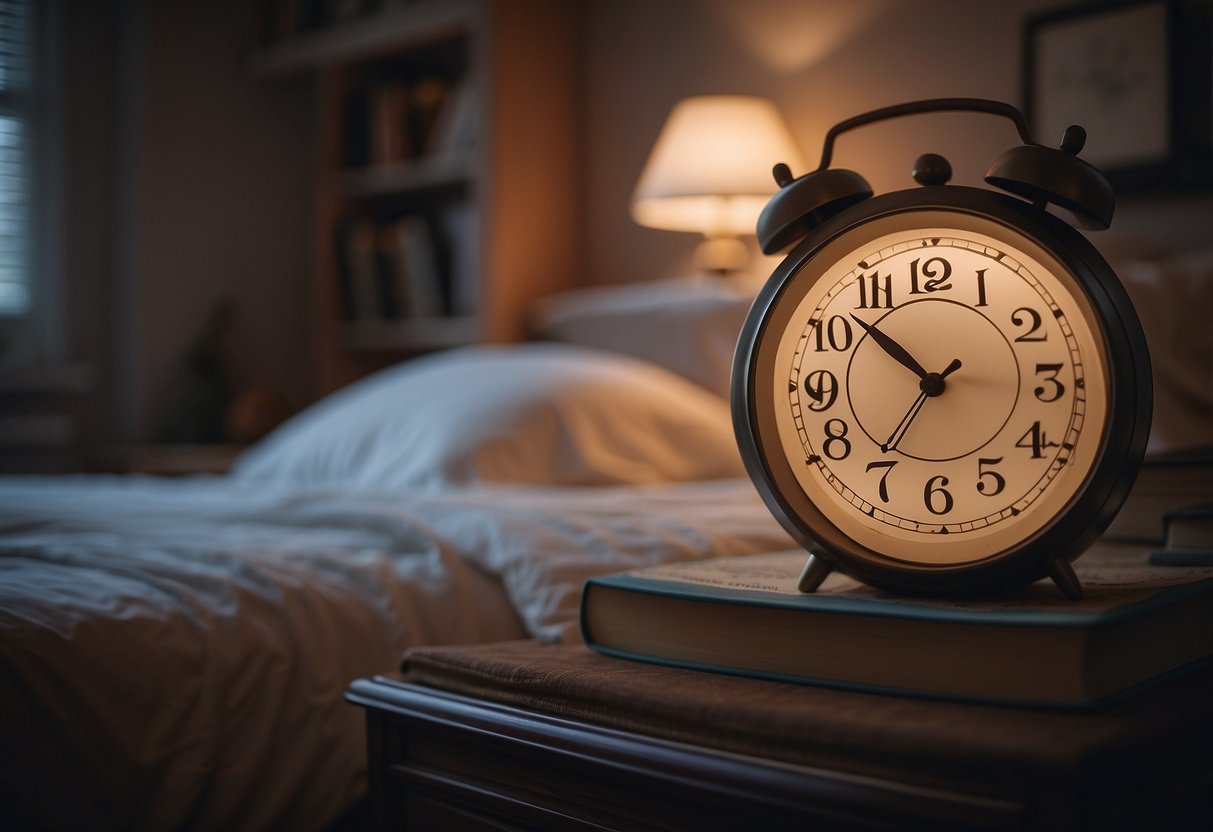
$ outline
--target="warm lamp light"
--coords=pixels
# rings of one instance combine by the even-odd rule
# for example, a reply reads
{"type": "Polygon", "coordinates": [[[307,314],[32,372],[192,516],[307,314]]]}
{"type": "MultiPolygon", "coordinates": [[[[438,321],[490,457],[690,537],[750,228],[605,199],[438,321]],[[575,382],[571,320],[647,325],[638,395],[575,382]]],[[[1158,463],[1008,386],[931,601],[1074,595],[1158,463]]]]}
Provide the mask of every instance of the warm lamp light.
{"type": "Polygon", "coordinates": [[[777,162],[785,162],[796,171],[805,167],[780,112],[770,100],[754,96],[710,95],[687,98],[677,103],[670,112],[639,179],[632,199],[632,217],[638,224],[653,228],[702,233],[706,238],[696,253],[701,265],[709,271],[730,272],[745,269],[750,253],[738,236],[754,234],[757,217],[777,187],[770,171],[777,162]]]}

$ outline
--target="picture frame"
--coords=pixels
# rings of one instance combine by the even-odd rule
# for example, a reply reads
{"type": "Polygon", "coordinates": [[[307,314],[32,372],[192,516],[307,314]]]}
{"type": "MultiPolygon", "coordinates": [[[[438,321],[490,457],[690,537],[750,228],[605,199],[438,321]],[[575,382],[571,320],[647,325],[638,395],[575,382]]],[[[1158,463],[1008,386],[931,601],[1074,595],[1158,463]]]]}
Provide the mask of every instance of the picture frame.
{"type": "Polygon", "coordinates": [[[1213,186],[1213,62],[1210,49],[1212,4],[1204,0],[1114,0],[1059,8],[1029,16],[1024,26],[1024,110],[1037,142],[1055,147],[1067,125],[1080,124],[1089,136],[1081,157],[1101,170],[1119,193],[1207,189],[1213,186]]]}

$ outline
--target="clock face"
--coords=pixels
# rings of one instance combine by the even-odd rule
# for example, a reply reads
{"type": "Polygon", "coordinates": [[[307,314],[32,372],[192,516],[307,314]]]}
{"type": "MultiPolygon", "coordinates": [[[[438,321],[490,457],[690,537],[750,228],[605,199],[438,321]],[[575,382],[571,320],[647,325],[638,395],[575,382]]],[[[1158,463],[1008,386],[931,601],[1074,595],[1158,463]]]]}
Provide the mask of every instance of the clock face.
{"type": "Polygon", "coordinates": [[[784,486],[799,491],[845,536],[882,557],[909,564],[952,565],[971,563],[1011,551],[1053,522],[1081,492],[1098,460],[1108,416],[1108,370],[1096,317],[1073,275],[1057,258],[1022,234],[998,222],[960,211],[913,211],[876,219],[836,236],[793,272],[765,334],[757,388],[770,394],[759,408],[773,426],[792,481],[784,486]]]}

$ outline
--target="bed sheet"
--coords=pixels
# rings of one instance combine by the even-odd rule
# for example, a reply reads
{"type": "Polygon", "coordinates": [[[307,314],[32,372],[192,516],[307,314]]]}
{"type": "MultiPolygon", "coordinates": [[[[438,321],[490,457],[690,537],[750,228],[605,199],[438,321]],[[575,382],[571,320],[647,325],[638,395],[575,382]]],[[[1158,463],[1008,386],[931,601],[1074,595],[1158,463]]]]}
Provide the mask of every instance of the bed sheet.
{"type": "Polygon", "coordinates": [[[0,479],[0,804],[55,828],[321,828],[352,805],[365,789],[362,713],[341,700],[350,680],[394,668],[406,646],[569,635],[573,629],[581,583],[589,576],[652,563],[781,548],[790,544],[745,480],[653,486],[571,489],[480,487],[441,493],[361,493],[289,488],[214,478],[168,481],[149,478],[76,477],[0,479]]]}

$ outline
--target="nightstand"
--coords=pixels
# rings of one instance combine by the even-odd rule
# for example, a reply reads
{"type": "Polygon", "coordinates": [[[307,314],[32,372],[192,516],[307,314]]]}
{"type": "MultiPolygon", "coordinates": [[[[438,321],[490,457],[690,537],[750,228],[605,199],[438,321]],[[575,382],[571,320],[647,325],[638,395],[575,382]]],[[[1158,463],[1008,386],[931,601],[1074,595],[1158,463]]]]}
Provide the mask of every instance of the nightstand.
{"type": "Polygon", "coordinates": [[[460,648],[426,648],[410,652],[401,674],[356,681],[346,699],[366,709],[372,813],[375,829],[784,829],[1204,829],[1213,816],[1213,671],[1207,669],[1103,710],[1077,713],[1003,708],[851,692],[652,666],[600,656],[582,647],[541,647],[528,642],[460,648]]]}

